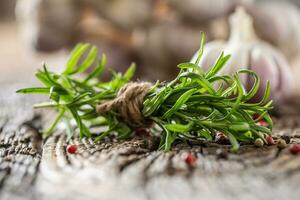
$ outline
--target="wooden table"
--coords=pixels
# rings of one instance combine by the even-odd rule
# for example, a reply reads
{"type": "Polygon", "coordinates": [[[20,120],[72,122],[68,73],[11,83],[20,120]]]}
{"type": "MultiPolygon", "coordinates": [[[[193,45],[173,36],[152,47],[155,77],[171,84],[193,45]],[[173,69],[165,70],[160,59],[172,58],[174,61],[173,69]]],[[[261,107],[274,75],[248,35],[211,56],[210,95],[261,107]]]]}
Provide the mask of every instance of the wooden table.
{"type": "MultiPolygon", "coordinates": [[[[300,155],[295,156],[289,153],[288,149],[280,150],[275,146],[266,146],[262,148],[256,148],[251,145],[244,145],[237,154],[229,154],[227,159],[220,159],[216,154],[217,149],[229,150],[229,145],[219,145],[214,143],[177,145],[172,151],[166,153],[154,150],[157,142],[147,139],[136,138],[126,141],[109,141],[95,144],[92,139],[84,139],[80,141],[77,137],[68,142],[78,144],[79,149],[77,154],[69,154],[65,151],[67,143],[64,134],[57,132],[45,141],[41,139],[39,131],[52,117],[51,112],[46,111],[35,111],[31,108],[31,104],[40,100],[39,97],[18,95],[14,93],[15,89],[23,86],[2,84],[0,90],[0,200],[25,199],[98,199],[104,200],[123,199],[156,199],[160,200],[167,199],[240,199],[271,199],[300,199],[300,155]],[[188,151],[194,152],[197,157],[196,165],[190,168],[181,157],[183,153],[188,151]]],[[[291,143],[300,143],[300,116],[290,116],[275,120],[274,136],[286,135],[291,136],[291,143]]]]}

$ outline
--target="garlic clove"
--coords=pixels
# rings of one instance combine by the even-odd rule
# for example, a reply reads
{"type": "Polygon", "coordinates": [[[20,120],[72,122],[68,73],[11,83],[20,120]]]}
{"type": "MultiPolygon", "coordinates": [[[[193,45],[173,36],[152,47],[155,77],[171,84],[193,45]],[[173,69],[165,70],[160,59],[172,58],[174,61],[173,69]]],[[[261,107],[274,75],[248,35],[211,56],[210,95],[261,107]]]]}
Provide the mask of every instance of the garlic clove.
{"type": "Polygon", "coordinates": [[[183,0],[169,0],[169,2],[172,8],[173,8],[186,20],[194,22],[199,22],[203,24],[210,20],[214,19],[218,17],[224,16],[228,14],[233,11],[235,6],[236,6],[237,2],[236,0],[183,0]]]}
{"type": "MultiPolygon", "coordinates": [[[[219,41],[209,42],[206,46],[202,59],[199,64],[202,68],[206,70],[210,67],[213,66],[214,62],[224,49],[224,54],[230,54],[231,56],[223,69],[218,74],[231,74],[242,69],[250,69],[256,72],[259,76],[261,80],[261,84],[258,93],[252,100],[257,102],[261,100],[264,94],[267,81],[270,81],[271,87],[271,99],[273,99],[276,104],[284,104],[290,99],[293,93],[294,81],[291,72],[291,70],[283,54],[267,43],[257,38],[257,37],[254,31],[252,18],[247,14],[243,8],[239,7],[236,11],[230,18],[231,34],[228,41],[219,41]]],[[[251,89],[253,82],[252,78],[246,75],[240,76],[240,78],[245,85],[246,89],[251,89]]],[[[196,59],[196,55],[192,59],[193,63],[196,59]]]]}
{"type": "Polygon", "coordinates": [[[79,19],[80,19],[80,9],[79,5],[77,1],[69,0],[63,0],[65,1],[57,0],[34,0],[30,1],[24,0],[18,0],[16,6],[16,17],[19,24],[21,33],[26,46],[27,46],[31,49],[39,51],[55,51],[60,49],[71,44],[72,43],[73,33],[76,32],[79,19]]]}
{"type": "Polygon", "coordinates": [[[293,92],[295,89],[295,80],[293,76],[291,68],[284,56],[278,51],[272,48],[271,47],[269,51],[273,53],[275,63],[277,64],[280,75],[279,77],[280,79],[280,87],[279,91],[280,97],[279,95],[278,100],[282,101],[282,103],[290,102],[292,99],[294,92],[293,92]]]}
{"type": "Polygon", "coordinates": [[[295,56],[299,52],[300,48],[300,31],[299,27],[300,17],[300,9],[292,3],[288,1],[278,1],[264,1],[258,2],[254,5],[247,8],[247,9],[254,19],[254,26],[257,33],[260,37],[269,42],[280,48],[287,57],[291,58],[295,56]]]}
{"type": "MultiPolygon", "coordinates": [[[[278,79],[280,75],[279,75],[277,67],[275,65],[273,58],[271,57],[270,56],[268,52],[264,52],[259,48],[255,48],[250,52],[250,56],[249,61],[250,61],[249,65],[249,69],[253,70],[254,71],[259,75],[261,82],[260,87],[256,95],[252,100],[256,102],[260,101],[262,96],[264,95],[264,93],[266,86],[267,81],[270,81],[271,90],[271,94],[273,97],[278,95],[276,93],[278,92],[280,80],[278,79]]],[[[247,84],[251,89],[251,87],[253,83],[249,83],[247,84]]],[[[277,101],[277,98],[273,100],[277,101]]]]}

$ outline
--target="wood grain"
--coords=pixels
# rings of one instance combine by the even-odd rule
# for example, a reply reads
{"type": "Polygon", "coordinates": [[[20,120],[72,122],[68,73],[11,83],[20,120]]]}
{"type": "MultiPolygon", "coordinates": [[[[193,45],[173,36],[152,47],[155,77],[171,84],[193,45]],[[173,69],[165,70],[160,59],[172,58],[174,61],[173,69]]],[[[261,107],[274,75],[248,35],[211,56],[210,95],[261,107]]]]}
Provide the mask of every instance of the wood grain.
{"type": "MultiPolygon", "coordinates": [[[[41,99],[18,96],[11,93],[16,86],[8,86],[0,92],[0,193],[0,199],[103,199],[107,200],[114,199],[213,199],[299,199],[300,193],[298,184],[300,180],[300,156],[291,155],[287,148],[281,151],[275,146],[265,146],[261,148],[257,148],[251,145],[242,145],[238,154],[229,153],[230,146],[211,143],[177,144],[172,151],[166,153],[154,150],[157,145],[156,141],[149,138],[136,138],[125,141],[117,141],[110,139],[101,143],[94,143],[92,139],[83,139],[73,138],[68,142],[62,132],[57,132],[52,136],[43,141],[40,137],[39,131],[51,117],[51,113],[32,110],[30,104],[41,99]],[[197,157],[196,166],[188,166],[183,160],[181,155],[186,152],[193,152],[197,157]],[[66,153],[67,144],[77,144],[79,153],[73,154],[66,153]],[[218,148],[228,153],[228,159],[220,159],[217,155],[218,148]]],[[[275,120],[274,136],[288,135],[291,137],[291,143],[300,143],[300,116],[290,116],[275,120]]]]}

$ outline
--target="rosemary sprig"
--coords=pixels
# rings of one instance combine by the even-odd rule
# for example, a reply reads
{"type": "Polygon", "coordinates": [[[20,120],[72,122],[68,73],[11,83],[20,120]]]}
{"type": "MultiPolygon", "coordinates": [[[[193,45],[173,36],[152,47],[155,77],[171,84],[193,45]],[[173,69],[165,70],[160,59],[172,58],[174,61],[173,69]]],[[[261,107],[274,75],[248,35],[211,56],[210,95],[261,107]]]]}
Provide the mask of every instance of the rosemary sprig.
{"type": "MultiPolygon", "coordinates": [[[[241,70],[231,75],[218,75],[219,71],[224,67],[230,56],[222,53],[213,66],[205,72],[197,66],[203,53],[204,35],[202,35],[201,46],[196,63],[191,62],[179,64],[180,72],[174,80],[168,83],[156,83],[144,99],[143,116],[150,119],[162,128],[159,134],[161,138],[160,149],[168,151],[175,140],[189,141],[201,138],[211,141],[217,132],[222,132],[228,137],[232,145],[232,151],[239,150],[239,142],[253,143],[258,138],[264,138],[267,134],[271,134],[272,126],[272,121],[268,113],[271,108],[272,101],[269,101],[270,87],[268,82],[263,99],[257,103],[248,102],[258,91],[260,80],[254,71],[246,70],[241,70]],[[251,90],[246,91],[240,79],[240,74],[248,74],[255,80],[251,90]],[[257,126],[257,121],[252,119],[253,114],[257,114],[268,123],[268,127],[257,126]]],[[[44,94],[49,96],[50,101],[34,105],[35,108],[54,108],[59,112],[53,124],[45,133],[45,137],[51,134],[59,122],[65,123],[68,131],[68,138],[72,137],[75,131],[70,131],[72,122],[75,122],[79,130],[80,138],[91,137],[90,128],[101,126],[107,127],[106,131],[100,133],[95,137],[97,141],[110,134],[114,133],[120,138],[125,139],[131,137],[134,129],[128,125],[119,117],[119,113],[113,111],[101,116],[96,112],[96,106],[101,103],[114,98],[121,87],[130,81],[135,71],[135,67],[133,63],[124,74],[112,71],[112,80],[103,83],[100,78],[105,68],[107,56],[103,55],[99,60],[97,56],[97,49],[89,44],[78,44],[71,53],[65,70],[60,74],[48,71],[46,65],[36,73],[36,77],[45,87],[40,87],[21,89],[16,92],[30,94],[44,94]],[[93,71],[87,75],[81,74],[94,65],[97,64],[93,71]]]]}

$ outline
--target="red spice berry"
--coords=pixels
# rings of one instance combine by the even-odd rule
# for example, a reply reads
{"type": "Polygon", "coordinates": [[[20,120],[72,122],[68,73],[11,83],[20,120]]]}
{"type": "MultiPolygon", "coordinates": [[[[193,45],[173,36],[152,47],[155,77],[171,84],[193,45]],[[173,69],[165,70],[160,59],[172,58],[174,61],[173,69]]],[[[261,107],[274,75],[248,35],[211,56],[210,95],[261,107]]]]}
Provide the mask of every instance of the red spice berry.
{"type": "Polygon", "coordinates": [[[67,152],[71,154],[77,153],[76,152],[77,150],[77,146],[73,144],[72,145],[68,145],[67,148],[67,152]]]}
{"type": "Polygon", "coordinates": [[[267,127],[269,126],[268,123],[263,120],[261,120],[256,123],[256,124],[260,126],[267,127]]]}
{"type": "Polygon", "coordinates": [[[216,135],[216,139],[221,139],[226,138],[225,134],[222,132],[217,132],[216,135]]]}
{"type": "Polygon", "coordinates": [[[300,153],[300,145],[295,145],[297,144],[293,145],[292,145],[289,150],[290,150],[291,153],[295,155],[299,153],[300,153]]]}
{"type": "Polygon", "coordinates": [[[270,135],[266,137],[267,144],[270,145],[274,145],[275,143],[275,142],[272,136],[270,136],[270,135]]]}
{"type": "Polygon", "coordinates": [[[256,125],[266,127],[270,126],[269,125],[269,124],[263,120],[258,120],[260,121],[256,122],[256,125]]]}
{"type": "Polygon", "coordinates": [[[227,137],[224,133],[220,132],[217,132],[215,136],[215,142],[219,144],[228,144],[229,142],[228,138],[227,137]]]}
{"type": "Polygon", "coordinates": [[[182,159],[184,160],[186,164],[190,166],[194,166],[196,162],[197,159],[193,153],[189,152],[190,153],[185,153],[182,155],[182,159]]]}

